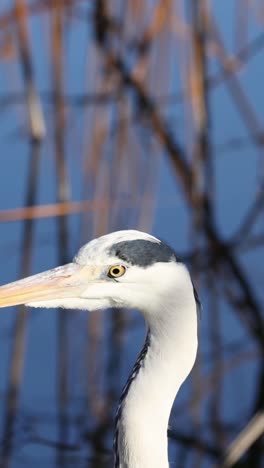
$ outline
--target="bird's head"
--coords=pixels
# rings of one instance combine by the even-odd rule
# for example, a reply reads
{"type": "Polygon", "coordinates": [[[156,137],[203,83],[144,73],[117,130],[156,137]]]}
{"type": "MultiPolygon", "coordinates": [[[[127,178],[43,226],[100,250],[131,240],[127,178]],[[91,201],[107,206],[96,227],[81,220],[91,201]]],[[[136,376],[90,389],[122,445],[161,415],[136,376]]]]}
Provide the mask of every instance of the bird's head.
{"type": "Polygon", "coordinates": [[[52,308],[57,307],[94,310],[103,308],[114,307],[138,308],[147,314],[155,310],[171,297],[177,295],[179,299],[192,290],[191,280],[185,267],[177,261],[174,251],[158,239],[148,234],[133,230],[113,232],[93,240],[81,248],[72,262],[68,264],[0,287],[0,307],[5,307],[22,304],[30,305],[32,307],[43,307],[52,308]]]}

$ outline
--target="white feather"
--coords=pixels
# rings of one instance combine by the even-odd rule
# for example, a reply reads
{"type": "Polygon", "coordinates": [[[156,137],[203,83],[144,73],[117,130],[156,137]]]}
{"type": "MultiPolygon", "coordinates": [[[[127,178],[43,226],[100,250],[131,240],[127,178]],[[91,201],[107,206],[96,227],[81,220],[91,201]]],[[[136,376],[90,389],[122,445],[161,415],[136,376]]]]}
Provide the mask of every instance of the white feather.
{"type": "MultiPolygon", "coordinates": [[[[41,285],[41,281],[52,282],[62,275],[62,287],[64,287],[64,296],[53,295],[51,300],[36,300],[29,305],[36,307],[60,307],[92,310],[110,307],[138,308],[143,313],[149,330],[150,344],[141,368],[132,383],[124,400],[119,423],[118,444],[121,468],[168,468],[167,441],[167,426],[172,405],[177,392],[191,370],[195,360],[197,349],[197,313],[192,283],[187,269],[181,264],[175,261],[158,262],[142,267],[123,262],[112,253],[111,246],[119,242],[142,239],[155,243],[161,242],[149,234],[131,230],[112,233],[90,242],[80,249],[72,264],[33,277],[18,284],[28,286],[33,283],[41,285]],[[121,263],[126,267],[125,274],[115,280],[108,277],[109,266],[121,263]],[[77,296],[72,297],[72,290],[77,296]]],[[[5,290],[13,292],[18,283],[5,290]]]]}

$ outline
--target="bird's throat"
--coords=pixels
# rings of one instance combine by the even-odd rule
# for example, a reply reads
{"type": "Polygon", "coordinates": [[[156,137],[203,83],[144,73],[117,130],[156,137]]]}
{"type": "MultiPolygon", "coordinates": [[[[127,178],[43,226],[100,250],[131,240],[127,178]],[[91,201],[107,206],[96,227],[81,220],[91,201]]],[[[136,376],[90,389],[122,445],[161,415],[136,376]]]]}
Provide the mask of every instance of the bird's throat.
{"type": "Polygon", "coordinates": [[[177,309],[177,314],[168,312],[165,320],[157,325],[155,322],[149,324],[149,330],[144,346],[134,367],[122,394],[119,408],[117,413],[115,450],[117,455],[116,460],[116,468],[165,468],[169,466],[168,457],[167,427],[172,405],[180,387],[192,368],[195,360],[197,349],[197,317],[195,303],[192,303],[189,310],[184,309],[184,316],[177,309]]]}

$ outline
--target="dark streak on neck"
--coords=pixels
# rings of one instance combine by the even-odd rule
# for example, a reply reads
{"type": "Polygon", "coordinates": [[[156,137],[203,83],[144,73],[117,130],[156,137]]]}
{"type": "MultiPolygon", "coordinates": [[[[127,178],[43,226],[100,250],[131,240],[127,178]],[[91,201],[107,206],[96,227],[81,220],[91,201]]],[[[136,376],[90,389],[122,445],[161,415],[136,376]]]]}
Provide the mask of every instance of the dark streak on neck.
{"type": "Polygon", "coordinates": [[[129,391],[131,385],[137,376],[142,366],[142,364],[145,358],[150,345],[150,334],[148,330],[144,345],[134,365],[127,381],[124,387],[121,395],[116,413],[115,420],[115,432],[113,448],[114,448],[114,457],[115,459],[114,464],[114,468],[119,468],[120,462],[118,448],[119,424],[122,413],[123,403],[129,391]]]}

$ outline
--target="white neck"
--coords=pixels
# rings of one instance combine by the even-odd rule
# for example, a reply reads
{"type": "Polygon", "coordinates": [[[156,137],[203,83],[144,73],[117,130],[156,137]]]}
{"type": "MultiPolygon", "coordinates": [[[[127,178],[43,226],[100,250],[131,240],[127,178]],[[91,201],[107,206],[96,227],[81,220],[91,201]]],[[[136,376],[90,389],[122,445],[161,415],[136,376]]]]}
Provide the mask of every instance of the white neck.
{"type": "Polygon", "coordinates": [[[116,442],[119,456],[119,462],[116,466],[123,468],[165,468],[169,466],[168,455],[167,428],[172,405],[179,389],[193,367],[197,350],[197,311],[194,297],[189,290],[187,295],[181,295],[181,301],[169,300],[167,306],[150,315],[145,314],[146,321],[149,328],[149,346],[136,377],[132,382],[122,403],[118,425],[118,437],[116,442]]]}

